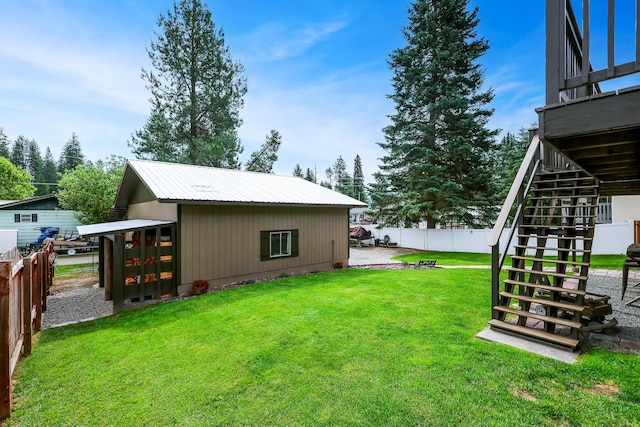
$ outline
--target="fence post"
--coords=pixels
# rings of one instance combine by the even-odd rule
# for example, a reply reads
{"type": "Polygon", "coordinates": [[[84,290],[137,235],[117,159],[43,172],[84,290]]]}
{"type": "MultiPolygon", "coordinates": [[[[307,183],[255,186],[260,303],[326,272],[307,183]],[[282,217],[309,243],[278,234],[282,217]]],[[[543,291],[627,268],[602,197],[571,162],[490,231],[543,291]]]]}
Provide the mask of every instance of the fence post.
{"type": "Polygon", "coordinates": [[[46,288],[46,283],[48,263],[48,253],[44,252],[37,252],[37,259],[36,282],[34,287],[32,287],[33,296],[33,302],[36,308],[35,319],[35,330],[38,331],[42,329],[43,295],[43,288],[46,288]]]}
{"type": "Polygon", "coordinates": [[[24,269],[22,285],[22,312],[23,334],[23,351],[24,355],[29,355],[32,350],[32,340],[33,330],[32,309],[33,261],[36,255],[32,255],[24,260],[24,269]]]}
{"type": "Polygon", "coordinates": [[[11,390],[11,375],[10,368],[11,362],[10,339],[9,323],[10,313],[10,295],[9,295],[12,279],[12,269],[13,263],[10,261],[0,261],[0,419],[10,416],[12,399],[11,390]]]}

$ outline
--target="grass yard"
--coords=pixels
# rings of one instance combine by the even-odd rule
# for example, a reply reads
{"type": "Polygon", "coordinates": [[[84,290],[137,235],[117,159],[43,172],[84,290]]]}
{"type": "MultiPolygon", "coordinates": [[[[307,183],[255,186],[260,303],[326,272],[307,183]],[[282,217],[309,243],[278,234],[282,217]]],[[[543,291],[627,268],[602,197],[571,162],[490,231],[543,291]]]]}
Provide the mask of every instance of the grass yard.
{"type": "MultiPolygon", "coordinates": [[[[410,263],[415,263],[421,260],[436,259],[437,265],[456,266],[478,266],[482,265],[491,266],[491,254],[448,252],[437,252],[423,251],[413,253],[400,255],[393,257],[393,259],[410,263]]],[[[625,255],[591,255],[591,268],[614,270],[622,270],[622,266],[626,257],[625,255]]],[[[511,259],[508,255],[504,265],[510,265],[511,259]]],[[[548,256],[544,258],[554,258],[548,256]]]]}
{"type": "Polygon", "coordinates": [[[490,271],[473,269],[385,270],[348,269],[272,281],[119,313],[115,316],[40,332],[33,354],[21,362],[14,395],[16,403],[8,426],[81,425],[85,426],[218,425],[362,425],[567,426],[640,425],[640,365],[638,357],[596,349],[580,357],[578,364],[570,365],[474,338],[489,320],[490,271]]]}

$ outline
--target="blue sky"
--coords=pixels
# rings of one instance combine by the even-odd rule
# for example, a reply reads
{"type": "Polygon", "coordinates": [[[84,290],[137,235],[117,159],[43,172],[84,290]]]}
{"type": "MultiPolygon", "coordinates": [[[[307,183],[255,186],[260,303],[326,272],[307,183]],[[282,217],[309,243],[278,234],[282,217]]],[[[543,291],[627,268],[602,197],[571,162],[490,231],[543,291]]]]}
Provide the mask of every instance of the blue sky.
{"type": "MultiPolygon", "coordinates": [[[[401,30],[407,23],[408,0],[269,0],[207,0],[216,27],[222,28],[233,58],[243,63],[248,86],[239,134],[245,149],[239,158],[244,162],[261,145],[272,128],[278,130],[283,138],[275,173],[290,175],[295,165],[318,170],[318,179],[324,179],[324,172],[341,154],[351,169],[356,154],[361,155],[367,181],[377,169],[383,152],[375,143],[383,140],[382,130],[394,108],[386,96],[391,93],[388,59],[393,49],[404,45],[401,30]]],[[[146,51],[155,35],[157,18],[173,7],[171,0],[40,0],[0,0],[0,125],[12,142],[20,134],[39,143],[42,153],[48,145],[57,160],[61,148],[75,131],[88,160],[106,159],[111,154],[132,157],[126,141],[144,125],[149,113],[149,95],[140,76],[141,68],[150,68],[146,51]]],[[[479,34],[488,39],[491,48],[480,61],[485,71],[485,85],[495,90],[490,127],[514,132],[537,120],[535,108],[544,105],[544,1],[471,0],[471,6],[480,6],[479,34]]],[[[633,59],[633,30],[617,39],[617,56],[633,59]]],[[[633,0],[617,0],[621,25],[634,16],[633,0]]]]}

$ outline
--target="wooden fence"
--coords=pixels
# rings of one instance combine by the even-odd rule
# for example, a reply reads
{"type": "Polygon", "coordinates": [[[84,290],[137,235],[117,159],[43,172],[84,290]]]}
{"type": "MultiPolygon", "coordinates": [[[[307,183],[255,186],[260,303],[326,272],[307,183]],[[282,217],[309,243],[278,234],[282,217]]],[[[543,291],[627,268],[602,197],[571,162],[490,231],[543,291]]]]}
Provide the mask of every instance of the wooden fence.
{"type": "Polygon", "coordinates": [[[46,298],[47,290],[52,283],[54,271],[52,263],[53,246],[49,244],[41,250],[23,259],[19,251],[15,248],[0,257],[0,419],[10,416],[12,401],[12,376],[17,363],[21,355],[25,356],[31,353],[33,333],[41,329],[42,319],[42,314],[46,309],[46,298]]]}

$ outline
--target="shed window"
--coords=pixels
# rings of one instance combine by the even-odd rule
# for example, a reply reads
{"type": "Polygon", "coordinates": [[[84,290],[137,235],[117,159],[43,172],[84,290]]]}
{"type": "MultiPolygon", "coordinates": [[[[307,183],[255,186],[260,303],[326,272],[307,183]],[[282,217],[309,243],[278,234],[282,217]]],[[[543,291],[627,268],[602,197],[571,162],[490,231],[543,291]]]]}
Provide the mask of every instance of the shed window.
{"type": "Polygon", "coordinates": [[[270,257],[276,257],[289,256],[291,253],[291,231],[283,231],[281,232],[270,232],[270,257]]]}
{"type": "Polygon", "coordinates": [[[293,230],[263,231],[261,233],[261,261],[279,258],[288,257],[297,257],[299,252],[298,249],[298,229],[293,230]]]}
{"type": "Polygon", "coordinates": [[[14,217],[14,222],[37,222],[37,214],[15,214],[14,217]]]}

